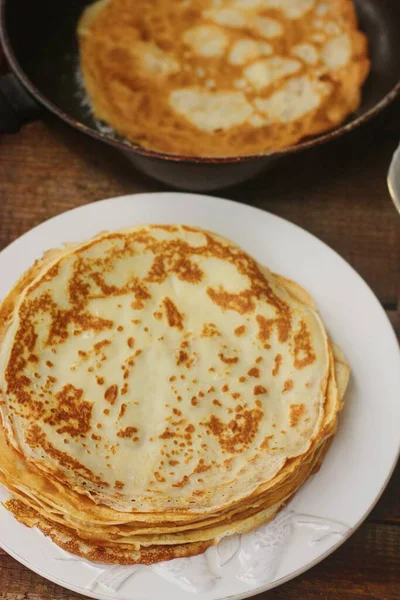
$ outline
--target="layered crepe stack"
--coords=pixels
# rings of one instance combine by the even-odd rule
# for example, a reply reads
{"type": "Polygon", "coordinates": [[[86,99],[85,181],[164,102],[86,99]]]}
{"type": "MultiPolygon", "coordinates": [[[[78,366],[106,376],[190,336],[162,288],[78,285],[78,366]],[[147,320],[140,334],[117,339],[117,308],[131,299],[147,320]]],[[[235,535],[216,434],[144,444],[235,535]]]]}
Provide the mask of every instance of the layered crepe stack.
{"type": "Polygon", "coordinates": [[[3,302],[0,313],[0,480],[14,496],[5,504],[23,524],[35,526],[65,550],[94,561],[123,564],[148,563],[198,554],[228,535],[247,532],[270,520],[319,466],[335,431],[350,371],[339,349],[332,344],[310,295],[293,282],[272,273],[231,242],[215,234],[191,227],[151,225],[98,235],[88,242],[49,252],[26,273],[3,302]]]}

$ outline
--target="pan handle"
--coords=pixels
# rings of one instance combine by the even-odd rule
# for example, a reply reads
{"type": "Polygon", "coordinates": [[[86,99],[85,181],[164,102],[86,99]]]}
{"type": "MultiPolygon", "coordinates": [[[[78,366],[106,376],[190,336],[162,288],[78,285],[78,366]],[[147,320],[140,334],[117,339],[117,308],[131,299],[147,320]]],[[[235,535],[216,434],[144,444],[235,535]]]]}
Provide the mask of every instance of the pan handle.
{"type": "Polygon", "coordinates": [[[15,133],[19,131],[22,125],[37,118],[41,112],[41,107],[31,95],[26,90],[15,74],[10,73],[0,77],[0,133],[15,133]]]}

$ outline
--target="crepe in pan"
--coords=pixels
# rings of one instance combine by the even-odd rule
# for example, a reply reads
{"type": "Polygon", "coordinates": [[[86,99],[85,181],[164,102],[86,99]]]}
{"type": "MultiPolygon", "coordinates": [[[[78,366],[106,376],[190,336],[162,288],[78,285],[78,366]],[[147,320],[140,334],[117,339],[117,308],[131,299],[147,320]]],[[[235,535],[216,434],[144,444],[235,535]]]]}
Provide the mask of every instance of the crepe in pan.
{"type": "Polygon", "coordinates": [[[165,0],[101,0],[88,6],[82,15],[77,28],[83,82],[96,118],[110,125],[118,134],[148,149],[179,155],[221,156],[246,155],[272,151],[292,145],[304,138],[332,129],[358,108],[361,100],[361,89],[369,70],[366,37],[359,31],[353,0],[192,0],[172,3],[165,0]]]}

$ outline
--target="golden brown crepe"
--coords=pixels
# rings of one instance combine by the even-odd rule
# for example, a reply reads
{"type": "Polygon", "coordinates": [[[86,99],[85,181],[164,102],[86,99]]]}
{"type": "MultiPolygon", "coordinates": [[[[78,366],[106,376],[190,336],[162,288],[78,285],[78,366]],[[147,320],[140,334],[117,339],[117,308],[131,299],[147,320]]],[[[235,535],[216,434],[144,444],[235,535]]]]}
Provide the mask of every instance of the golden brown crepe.
{"type": "Polygon", "coordinates": [[[335,431],[350,370],[339,349],[333,346],[310,296],[295,283],[269,271],[224,237],[192,227],[149,225],[99,235],[85,243],[49,252],[25,274],[2,304],[0,312],[0,481],[15,495],[7,507],[25,524],[37,526],[63,548],[91,559],[105,562],[146,563],[198,553],[227,535],[249,531],[273,517],[318,466],[335,431]]]}
{"type": "Polygon", "coordinates": [[[272,151],[295,144],[304,138],[332,129],[358,108],[361,100],[361,89],[369,70],[366,38],[359,30],[352,0],[183,0],[170,3],[165,0],[99,0],[85,9],[78,26],[81,67],[84,83],[95,116],[127,139],[148,149],[191,156],[221,156],[244,155],[272,151]]]}

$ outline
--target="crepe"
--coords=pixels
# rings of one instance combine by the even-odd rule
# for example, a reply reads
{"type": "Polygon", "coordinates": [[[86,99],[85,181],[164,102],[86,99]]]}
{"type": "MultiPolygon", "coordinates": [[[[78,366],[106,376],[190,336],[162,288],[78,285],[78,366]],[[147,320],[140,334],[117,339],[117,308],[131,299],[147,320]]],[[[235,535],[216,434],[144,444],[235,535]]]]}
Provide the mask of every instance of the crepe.
{"type": "Polygon", "coordinates": [[[147,149],[190,156],[231,156],[268,152],[295,144],[305,137],[332,129],[358,108],[361,100],[361,88],[369,71],[366,37],[358,30],[353,0],[189,0],[171,3],[164,0],[99,0],[85,9],[78,24],[78,35],[83,82],[96,118],[110,125],[117,133],[147,149]]]}
{"type": "Polygon", "coordinates": [[[38,526],[61,546],[88,558],[111,562],[146,563],[200,552],[226,535],[245,532],[272,518],[320,463],[336,427],[349,372],[345,358],[331,342],[310,296],[296,284],[268,271],[231,242],[215,234],[191,227],[150,225],[99,235],[86,243],[47,253],[18,283],[3,302],[0,312],[0,413],[3,426],[0,432],[0,479],[16,497],[7,507],[24,523],[38,526]]]}

